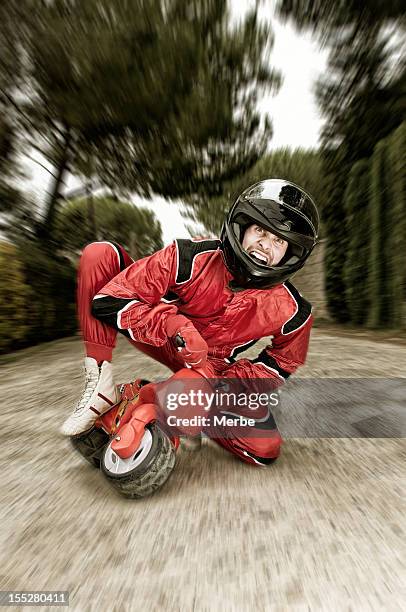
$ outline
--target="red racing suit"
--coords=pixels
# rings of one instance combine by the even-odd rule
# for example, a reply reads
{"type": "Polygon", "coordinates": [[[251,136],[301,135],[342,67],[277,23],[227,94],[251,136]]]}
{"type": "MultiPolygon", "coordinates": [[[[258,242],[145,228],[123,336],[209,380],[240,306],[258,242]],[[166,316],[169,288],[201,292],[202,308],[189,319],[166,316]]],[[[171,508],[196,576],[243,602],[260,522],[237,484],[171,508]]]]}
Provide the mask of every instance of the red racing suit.
{"type": "Polygon", "coordinates": [[[84,250],[79,271],[79,311],[85,342],[88,346],[88,355],[99,347],[111,352],[117,331],[125,334],[139,348],[175,371],[183,367],[175,347],[168,337],[166,326],[168,317],[181,313],[188,318],[208,344],[208,361],[214,376],[235,379],[268,379],[277,388],[305,361],[312,322],[311,306],[289,281],[269,289],[252,289],[234,290],[230,288],[231,275],[224,262],[221,242],[217,240],[199,240],[179,239],[151,256],[133,262],[120,246],[109,243],[93,243],[84,250]],[[253,359],[235,358],[262,338],[269,338],[269,344],[253,359]],[[89,307],[92,315],[103,323],[97,338],[89,316],[89,307]],[[89,298],[93,298],[91,307],[82,306],[89,298]]]}
{"type": "MultiPolygon", "coordinates": [[[[182,238],[152,255],[131,264],[106,284],[97,294],[116,298],[116,320],[118,330],[127,330],[132,340],[157,347],[161,347],[167,344],[166,322],[169,315],[182,314],[188,318],[206,341],[209,348],[208,359],[217,375],[233,378],[273,378],[278,385],[305,362],[312,322],[311,306],[289,282],[267,289],[247,289],[234,292],[228,285],[232,277],[224,262],[220,240],[194,241],[182,238]],[[242,352],[259,340],[268,337],[273,341],[253,360],[235,358],[242,352]]],[[[93,302],[97,313],[98,299],[93,302]]]]}

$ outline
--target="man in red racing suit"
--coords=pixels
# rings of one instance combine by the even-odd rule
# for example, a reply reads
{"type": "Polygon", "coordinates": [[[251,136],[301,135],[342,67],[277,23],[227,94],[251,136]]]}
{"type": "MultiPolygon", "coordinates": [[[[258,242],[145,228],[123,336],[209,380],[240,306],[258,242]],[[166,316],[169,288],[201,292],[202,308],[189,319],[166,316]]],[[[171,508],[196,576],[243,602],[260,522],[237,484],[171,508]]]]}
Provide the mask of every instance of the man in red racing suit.
{"type": "MultiPolygon", "coordinates": [[[[125,334],[134,346],[176,372],[186,364],[172,340],[178,328],[193,330],[207,348],[204,364],[213,377],[232,379],[267,379],[273,388],[280,386],[305,361],[312,322],[311,306],[288,280],[269,288],[249,288],[233,287],[233,276],[225,262],[222,242],[218,240],[198,240],[180,239],[150,256],[134,262],[121,246],[108,242],[94,242],[85,248],[80,261],[78,277],[78,310],[87,358],[101,364],[110,363],[118,332],[125,334]],[[269,339],[269,344],[253,359],[236,357],[263,337],[269,339]]],[[[248,462],[258,465],[267,465],[279,455],[281,439],[271,414],[266,435],[238,438],[217,436],[214,441],[248,462]]],[[[110,404],[116,402],[111,392],[110,399],[102,396],[110,404]]]]}

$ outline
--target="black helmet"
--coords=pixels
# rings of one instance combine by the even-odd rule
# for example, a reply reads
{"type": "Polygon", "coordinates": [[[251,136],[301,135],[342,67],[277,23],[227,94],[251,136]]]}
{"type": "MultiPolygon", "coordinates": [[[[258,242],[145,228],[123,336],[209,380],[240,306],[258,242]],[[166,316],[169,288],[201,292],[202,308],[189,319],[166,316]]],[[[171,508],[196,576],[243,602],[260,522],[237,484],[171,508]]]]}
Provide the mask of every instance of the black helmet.
{"type": "Polygon", "coordinates": [[[310,195],[294,183],[281,179],[269,179],[258,182],[246,189],[238,198],[229,212],[222,228],[221,237],[227,267],[234,277],[233,285],[245,288],[269,288],[287,280],[302,267],[316,244],[319,230],[319,215],[315,204],[310,195]],[[277,266],[269,266],[255,262],[242,247],[242,240],[247,226],[257,224],[288,242],[287,252],[277,266]]]}

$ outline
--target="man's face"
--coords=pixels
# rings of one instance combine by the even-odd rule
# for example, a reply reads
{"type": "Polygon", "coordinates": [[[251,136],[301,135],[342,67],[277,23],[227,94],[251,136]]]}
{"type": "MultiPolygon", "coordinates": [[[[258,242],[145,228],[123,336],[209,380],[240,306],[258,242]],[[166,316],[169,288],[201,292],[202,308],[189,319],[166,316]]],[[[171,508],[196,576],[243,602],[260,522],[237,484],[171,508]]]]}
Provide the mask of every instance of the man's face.
{"type": "Polygon", "coordinates": [[[247,253],[258,263],[269,266],[275,266],[283,259],[288,247],[288,242],[270,232],[258,225],[255,224],[248,227],[245,231],[242,246],[247,253]]]}

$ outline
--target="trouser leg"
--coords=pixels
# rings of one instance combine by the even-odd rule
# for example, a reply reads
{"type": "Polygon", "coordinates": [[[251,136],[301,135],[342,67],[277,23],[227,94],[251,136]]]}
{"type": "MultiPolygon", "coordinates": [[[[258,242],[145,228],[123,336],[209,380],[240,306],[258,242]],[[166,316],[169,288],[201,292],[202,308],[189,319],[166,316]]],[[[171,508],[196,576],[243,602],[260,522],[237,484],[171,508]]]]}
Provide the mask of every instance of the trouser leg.
{"type": "Polygon", "coordinates": [[[96,242],[88,245],[84,249],[79,263],[77,293],[77,307],[79,320],[84,342],[86,355],[100,361],[112,359],[112,352],[116,342],[117,331],[99,320],[93,317],[91,313],[91,307],[94,296],[117,274],[133,262],[131,258],[120,245],[109,242],[96,242]]]}
{"type": "MultiPolygon", "coordinates": [[[[78,314],[85,346],[86,355],[100,361],[112,359],[112,352],[115,345],[118,330],[113,319],[114,308],[109,302],[114,302],[115,298],[101,298],[93,303],[93,299],[105,285],[121,271],[133,262],[131,258],[120,245],[109,242],[96,242],[87,245],[83,251],[79,264],[77,298],[78,314]]],[[[169,342],[161,347],[157,347],[132,340],[127,334],[123,332],[134,347],[175,372],[182,367],[181,363],[174,348],[169,342]]]]}

